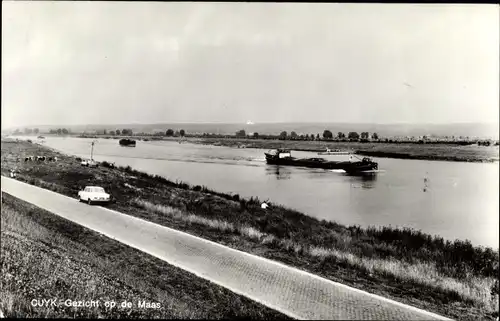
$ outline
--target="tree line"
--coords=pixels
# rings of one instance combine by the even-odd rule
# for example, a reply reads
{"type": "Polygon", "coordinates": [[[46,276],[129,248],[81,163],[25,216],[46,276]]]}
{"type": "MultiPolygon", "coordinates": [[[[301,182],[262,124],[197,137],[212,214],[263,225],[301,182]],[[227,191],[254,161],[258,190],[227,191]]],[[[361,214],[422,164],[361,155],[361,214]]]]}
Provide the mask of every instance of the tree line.
{"type": "Polygon", "coordinates": [[[51,134],[66,135],[71,133],[69,129],[63,128],[60,128],[56,129],[50,129],[49,132],[51,134]]]}
{"type": "Polygon", "coordinates": [[[105,129],[96,131],[97,134],[102,135],[115,135],[120,136],[118,135],[127,136],[140,135],[151,136],[149,135],[158,136],[172,136],[176,137],[181,136],[181,137],[186,135],[186,133],[184,129],[177,130],[175,131],[172,129],[168,129],[164,132],[157,132],[153,134],[141,133],[134,133],[132,129],[112,129],[108,130],[105,129]]]}
{"type": "Polygon", "coordinates": [[[97,130],[97,134],[108,135],[123,135],[132,136],[133,134],[133,130],[131,129],[111,129],[109,130],[103,129],[101,130],[97,130]]]}
{"type": "Polygon", "coordinates": [[[20,129],[16,129],[13,134],[16,135],[22,135],[24,133],[26,135],[37,134],[39,133],[39,129],[37,128],[24,128],[24,129],[22,132],[20,129]]]}
{"type": "MultiPolygon", "coordinates": [[[[438,139],[425,136],[418,138],[413,137],[408,139],[402,138],[382,138],[376,133],[362,132],[360,133],[353,131],[346,133],[340,131],[335,134],[331,131],[326,129],[321,133],[299,134],[295,131],[288,132],[283,130],[279,135],[275,134],[261,134],[254,132],[248,134],[244,129],[238,130],[233,135],[227,134],[201,133],[192,133],[188,135],[184,129],[176,130],[170,128],[165,131],[160,131],[153,133],[133,133],[132,129],[123,129],[99,130],[96,134],[112,135],[135,136],[183,137],[187,136],[192,137],[217,138],[236,138],[280,140],[318,141],[366,142],[404,143],[418,143],[423,144],[427,143],[444,144],[453,143],[451,144],[467,145],[476,143],[487,146],[492,145],[498,145],[498,141],[490,143],[486,140],[473,139],[465,138],[461,136],[457,139],[446,136],[445,139],[438,139]]],[[[54,133],[65,134],[69,131],[64,129],[58,130],[54,133]]]]}
{"type": "MultiPolygon", "coordinates": [[[[30,135],[34,134],[36,135],[40,133],[40,132],[39,128],[24,128],[24,130],[22,132],[20,129],[16,129],[13,134],[16,135],[23,135],[21,134],[30,135]]],[[[59,134],[59,135],[63,134],[65,135],[71,133],[69,129],[63,128],[58,128],[56,129],[50,129],[49,132],[51,134],[59,134]]]]}
{"type": "MultiPolygon", "coordinates": [[[[346,134],[342,132],[338,132],[336,136],[329,130],[324,130],[324,131],[321,137],[319,133],[315,134],[298,134],[294,131],[291,131],[289,135],[287,131],[283,131],[278,135],[259,135],[259,133],[255,132],[250,135],[245,134],[247,133],[243,129],[236,132],[235,136],[239,138],[254,138],[269,139],[292,140],[334,140],[363,141],[368,141],[370,138],[370,133],[366,132],[359,134],[356,132],[349,132],[346,136],[346,134]]],[[[371,138],[373,140],[379,140],[379,135],[376,133],[372,133],[371,138]]],[[[208,134],[204,134],[204,136],[211,136],[208,134]]]]}

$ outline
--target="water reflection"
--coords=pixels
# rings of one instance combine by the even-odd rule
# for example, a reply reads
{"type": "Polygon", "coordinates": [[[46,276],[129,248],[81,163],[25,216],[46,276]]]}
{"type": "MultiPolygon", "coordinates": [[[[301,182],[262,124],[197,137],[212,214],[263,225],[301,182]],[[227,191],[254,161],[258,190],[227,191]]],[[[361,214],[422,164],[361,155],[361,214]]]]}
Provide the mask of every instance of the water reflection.
{"type": "Polygon", "coordinates": [[[355,187],[355,188],[359,187],[365,189],[371,189],[375,187],[375,184],[377,180],[377,173],[360,173],[358,174],[346,174],[344,175],[348,176],[351,182],[351,186],[355,187]]]}
{"type": "Polygon", "coordinates": [[[278,180],[287,180],[291,178],[291,169],[290,169],[286,167],[276,166],[270,165],[272,166],[266,166],[266,175],[271,175],[276,176],[277,181],[278,180]]]}

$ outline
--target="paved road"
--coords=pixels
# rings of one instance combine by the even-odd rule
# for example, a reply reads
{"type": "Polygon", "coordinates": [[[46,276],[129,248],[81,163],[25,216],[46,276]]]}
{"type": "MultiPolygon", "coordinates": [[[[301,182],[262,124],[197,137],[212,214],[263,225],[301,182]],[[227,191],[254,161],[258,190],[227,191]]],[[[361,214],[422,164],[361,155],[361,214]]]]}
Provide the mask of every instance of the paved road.
{"type": "Polygon", "coordinates": [[[225,287],[234,292],[254,300],[296,319],[326,319],[359,320],[375,319],[382,320],[448,320],[441,316],[352,288],[276,262],[226,247],[188,234],[98,206],[90,206],[68,197],[2,176],[1,181],[1,189],[5,192],[72,221],[154,256],[203,278],[225,287]]]}

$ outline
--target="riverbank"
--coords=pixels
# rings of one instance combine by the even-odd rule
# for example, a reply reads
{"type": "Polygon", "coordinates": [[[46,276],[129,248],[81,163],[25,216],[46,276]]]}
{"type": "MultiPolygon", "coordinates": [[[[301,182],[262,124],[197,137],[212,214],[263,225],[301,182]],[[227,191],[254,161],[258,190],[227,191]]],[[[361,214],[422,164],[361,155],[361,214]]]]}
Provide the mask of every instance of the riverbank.
{"type": "Polygon", "coordinates": [[[227,319],[240,318],[263,319],[289,319],[283,315],[215,284],[202,279],[153,257],[80,226],[2,192],[1,231],[1,250],[2,256],[0,288],[0,308],[5,317],[12,318],[150,318],[173,319],[227,319]],[[63,302],[57,306],[36,307],[30,306],[33,299],[48,299],[57,298],[63,302]],[[68,305],[76,301],[88,302],[89,306],[74,308],[68,305]],[[104,301],[115,301],[118,306],[112,309],[105,308],[104,301]],[[132,308],[123,308],[118,305],[124,301],[132,302],[132,308]],[[148,302],[149,308],[138,306],[143,302],[148,302]]]}
{"type": "Polygon", "coordinates": [[[328,141],[292,141],[244,139],[223,139],[201,138],[188,138],[187,142],[221,146],[250,148],[269,149],[283,148],[300,151],[320,152],[326,150],[327,148],[332,149],[348,150],[360,155],[366,156],[388,158],[411,159],[447,161],[476,162],[493,162],[499,160],[499,150],[498,146],[480,146],[474,145],[464,146],[449,144],[435,144],[429,143],[425,144],[393,143],[330,142],[328,141]]]}
{"type": "Polygon", "coordinates": [[[260,207],[261,201],[254,198],[246,199],[209,190],[201,186],[191,186],[182,182],[172,182],[160,177],[139,172],[129,168],[108,168],[101,166],[95,170],[80,166],[75,157],[63,155],[36,144],[2,141],[2,175],[8,175],[9,170],[18,167],[18,179],[73,197],[77,195],[79,188],[89,184],[102,186],[116,197],[117,203],[109,206],[119,211],[215,241],[237,249],[279,261],[342,283],[457,319],[469,320],[494,318],[498,309],[498,251],[476,247],[468,242],[459,241],[451,242],[413,230],[392,228],[377,229],[373,228],[346,227],[332,222],[320,221],[293,210],[270,202],[270,207],[264,210],[260,207]],[[57,156],[61,160],[55,163],[17,162],[17,158],[28,155],[57,156]]]}

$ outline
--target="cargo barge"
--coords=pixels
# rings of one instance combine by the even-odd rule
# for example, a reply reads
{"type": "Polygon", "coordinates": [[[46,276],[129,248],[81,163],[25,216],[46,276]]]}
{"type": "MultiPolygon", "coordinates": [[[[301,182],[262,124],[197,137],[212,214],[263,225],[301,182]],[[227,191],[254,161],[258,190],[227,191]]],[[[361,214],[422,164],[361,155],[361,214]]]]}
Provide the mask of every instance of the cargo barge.
{"type": "Polygon", "coordinates": [[[135,147],[136,145],[136,141],[131,139],[128,139],[124,138],[126,139],[121,139],[119,140],[119,144],[122,146],[131,147],[135,147]]]}
{"type": "Polygon", "coordinates": [[[286,149],[278,149],[276,150],[272,150],[265,154],[267,164],[293,166],[313,168],[332,169],[342,169],[347,173],[352,174],[361,172],[377,170],[378,168],[378,163],[374,162],[370,158],[366,157],[358,161],[328,161],[322,158],[306,158],[298,159],[291,156],[291,151],[286,149]]]}

